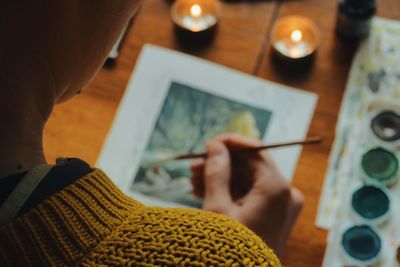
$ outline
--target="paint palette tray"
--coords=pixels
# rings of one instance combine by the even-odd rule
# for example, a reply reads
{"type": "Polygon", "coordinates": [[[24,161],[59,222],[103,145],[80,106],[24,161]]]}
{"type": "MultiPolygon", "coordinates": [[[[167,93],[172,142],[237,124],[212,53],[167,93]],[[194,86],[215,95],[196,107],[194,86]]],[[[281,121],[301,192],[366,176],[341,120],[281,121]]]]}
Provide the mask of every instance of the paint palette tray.
{"type": "Polygon", "coordinates": [[[396,266],[400,267],[397,257],[397,250],[400,245],[400,154],[400,105],[387,100],[375,99],[369,104],[362,120],[354,123],[351,132],[352,141],[347,148],[352,155],[351,160],[340,174],[347,176],[345,189],[341,194],[342,203],[337,211],[335,223],[328,237],[328,243],[323,266],[327,267],[352,266],[381,266],[388,267],[396,266]]]}

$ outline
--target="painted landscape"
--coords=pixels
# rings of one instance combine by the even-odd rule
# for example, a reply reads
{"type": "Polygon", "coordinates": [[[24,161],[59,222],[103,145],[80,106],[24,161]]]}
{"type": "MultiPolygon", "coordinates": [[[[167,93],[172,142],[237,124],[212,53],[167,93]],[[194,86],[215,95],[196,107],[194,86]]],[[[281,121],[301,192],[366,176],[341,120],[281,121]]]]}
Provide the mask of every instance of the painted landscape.
{"type": "Polygon", "coordinates": [[[231,132],[240,134],[255,139],[261,139],[266,132],[272,115],[270,111],[251,106],[207,93],[185,85],[173,82],[170,87],[143,156],[131,190],[167,201],[174,202],[194,207],[201,207],[202,201],[192,196],[192,188],[190,180],[190,161],[178,161],[166,163],[159,166],[153,165],[155,161],[179,154],[201,152],[205,151],[205,144],[211,139],[222,133],[231,132]]]}

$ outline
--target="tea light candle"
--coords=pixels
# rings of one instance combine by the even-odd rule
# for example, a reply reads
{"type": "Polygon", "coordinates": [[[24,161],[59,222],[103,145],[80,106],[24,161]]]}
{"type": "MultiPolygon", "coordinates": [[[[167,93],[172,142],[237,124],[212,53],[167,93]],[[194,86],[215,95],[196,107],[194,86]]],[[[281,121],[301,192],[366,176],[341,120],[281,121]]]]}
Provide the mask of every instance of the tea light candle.
{"type": "Polygon", "coordinates": [[[291,59],[300,59],[312,55],[318,47],[320,36],[317,26],[310,20],[301,16],[289,16],[278,19],[273,28],[271,34],[271,40],[272,46],[278,54],[291,59]]]}
{"type": "Polygon", "coordinates": [[[174,23],[178,27],[194,33],[206,31],[216,26],[218,19],[219,8],[217,0],[178,0],[174,2],[171,11],[171,16],[174,23]]]}

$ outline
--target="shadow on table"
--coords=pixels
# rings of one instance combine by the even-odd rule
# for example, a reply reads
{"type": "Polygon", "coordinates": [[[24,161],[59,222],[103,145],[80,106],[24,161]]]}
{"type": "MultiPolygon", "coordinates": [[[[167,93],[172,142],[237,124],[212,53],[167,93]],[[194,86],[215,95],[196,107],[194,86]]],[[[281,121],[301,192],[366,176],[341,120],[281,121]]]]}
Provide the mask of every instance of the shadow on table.
{"type": "Polygon", "coordinates": [[[333,60],[336,66],[342,67],[347,69],[350,67],[352,60],[359,45],[360,40],[351,39],[345,38],[339,35],[335,35],[334,45],[331,47],[332,51],[328,54],[334,57],[327,59],[322,57],[318,57],[318,51],[315,53],[305,58],[301,59],[290,59],[280,55],[271,47],[271,58],[270,56],[271,65],[276,74],[280,76],[284,80],[290,82],[298,82],[303,81],[308,79],[313,70],[314,66],[316,60],[333,60]]]}
{"type": "Polygon", "coordinates": [[[214,41],[218,28],[218,24],[208,30],[202,32],[198,32],[194,33],[179,27],[174,28],[177,44],[180,48],[186,52],[193,53],[198,53],[208,49],[214,41]]]}
{"type": "Polygon", "coordinates": [[[303,80],[307,79],[311,72],[315,61],[315,53],[305,58],[299,59],[292,59],[286,58],[278,54],[271,48],[271,55],[270,59],[272,64],[271,65],[275,72],[284,80],[290,82],[303,80]]]}

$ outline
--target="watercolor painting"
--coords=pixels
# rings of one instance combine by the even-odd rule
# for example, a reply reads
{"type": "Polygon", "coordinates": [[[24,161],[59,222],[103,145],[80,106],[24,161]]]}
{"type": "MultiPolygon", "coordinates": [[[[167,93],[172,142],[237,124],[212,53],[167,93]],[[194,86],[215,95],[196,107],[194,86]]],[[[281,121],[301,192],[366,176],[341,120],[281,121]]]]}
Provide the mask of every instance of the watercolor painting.
{"type": "Polygon", "coordinates": [[[208,141],[220,134],[229,132],[236,133],[252,138],[261,140],[268,128],[272,115],[271,111],[210,94],[183,84],[172,82],[154,127],[131,188],[133,191],[167,201],[174,202],[194,207],[201,207],[202,201],[193,197],[189,167],[192,161],[177,161],[166,163],[160,166],[154,166],[151,162],[180,154],[203,152],[208,141]]]}

